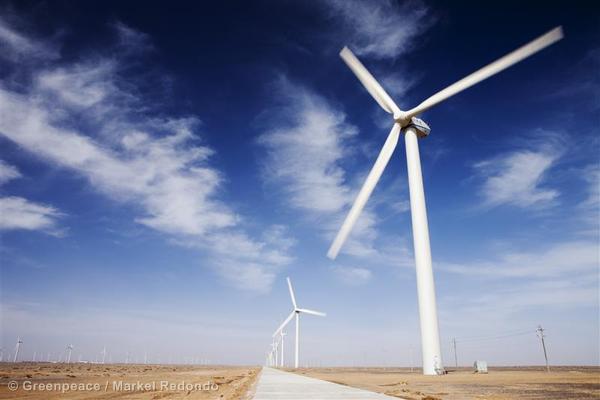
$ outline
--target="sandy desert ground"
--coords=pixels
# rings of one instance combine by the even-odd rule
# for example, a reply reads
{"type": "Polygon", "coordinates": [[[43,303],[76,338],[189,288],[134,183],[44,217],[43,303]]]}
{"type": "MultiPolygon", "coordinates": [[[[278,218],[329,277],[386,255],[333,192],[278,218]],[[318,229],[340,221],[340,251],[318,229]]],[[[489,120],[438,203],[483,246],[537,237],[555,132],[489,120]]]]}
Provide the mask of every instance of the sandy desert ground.
{"type": "Polygon", "coordinates": [[[202,367],[198,366],[91,364],[77,363],[68,364],[38,363],[0,363],[0,399],[145,399],[245,399],[248,389],[255,380],[260,368],[244,367],[202,367]],[[11,382],[17,382],[18,390],[10,389],[11,382]],[[52,384],[49,388],[40,385],[52,384]]]}
{"type": "MultiPolygon", "coordinates": [[[[0,399],[226,399],[248,399],[247,391],[256,380],[260,367],[197,366],[100,364],[0,363],[0,399]],[[18,388],[15,392],[9,388],[10,382],[17,382],[18,388]]],[[[554,367],[551,373],[547,373],[541,368],[518,368],[491,368],[488,375],[476,375],[469,369],[451,370],[448,375],[437,377],[427,377],[404,368],[322,368],[300,369],[297,373],[346,385],[357,387],[411,400],[449,400],[576,399],[600,399],[600,367],[554,367]]]]}
{"type": "Polygon", "coordinates": [[[411,373],[409,369],[375,368],[322,368],[304,369],[297,372],[304,375],[378,392],[411,400],[456,400],[460,399],[470,400],[557,399],[600,399],[600,367],[554,367],[549,374],[542,368],[529,367],[511,368],[491,368],[488,374],[473,374],[472,369],[462,368],[449,371],[448,375],[437,377],[423,376],[416,372],[411,373]]]}

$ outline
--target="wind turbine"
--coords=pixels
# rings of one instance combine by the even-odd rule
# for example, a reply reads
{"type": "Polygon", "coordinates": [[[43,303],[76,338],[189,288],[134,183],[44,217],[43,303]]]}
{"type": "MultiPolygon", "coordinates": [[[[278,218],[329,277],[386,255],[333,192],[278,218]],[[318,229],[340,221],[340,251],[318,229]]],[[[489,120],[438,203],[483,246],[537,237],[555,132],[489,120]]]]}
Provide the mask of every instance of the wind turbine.
{"type": "Polygon", "coordinates": [[[104,346],[101,355],[102,353],[102,364],[105,364],[106,352],[106,347],[104,346]]]}
{"type": "Polygon", "coordinates": [[[23,342],[20,338],[21,337],[18,337],[16,345],[15,353],[14,357],[13,362],[17,362],[19,350],[20,350],[20,347],[23,342]]]}
{"type": "Polygon", "coordinates": [[[281,332],[280,330],[280,344],[281,348],[280,359],[280,367],[284,367],[284,336],[288,335],[282,330],[281,332]]]}
{"type": "Polygon", "coordinates": [[[299,356],[299,318],[301,313],[325,317],[327,314],[320,312],[307,309],[299,308],[297,305],[293,289],[290,278],[288,276],[287,281],[289,290],[293,306],[293,309],[291,313],[275,332],[272,337],[275,338],[295,316],[295,326],[296,330],[295,341],[295,360],[294,364],[295,368],[298,368],[299,356]]]}
{"type": "Polygon", "coordinates": [[[73,346],[74,345],[70,344],[66,347],[67,353],[67,358],[66,362],[70,364],[72,352],[73,348],[73,346]]]}
{"type": "Polygon", "coordinates": [[[341,57],[380,106],[393,117],[393,126],[374,164],[327,254],[329,258],[335,259],[361,213],[392,155],[397,145],[401,130],[405,136],[407,164],[417,282],[422,348],[423,370],[424,375],[434,375],[443,373],[443,369],[440,348],[438,324],[429,235],[418,143],[417,138],[427,137],[430,132],[429,126],[416,116],[452,96],[509,67],[563,38],[562,28],[558,27],[440,91],[408,111],[402,111],[363,65],[346,46],[340,53],[341,57]]]}

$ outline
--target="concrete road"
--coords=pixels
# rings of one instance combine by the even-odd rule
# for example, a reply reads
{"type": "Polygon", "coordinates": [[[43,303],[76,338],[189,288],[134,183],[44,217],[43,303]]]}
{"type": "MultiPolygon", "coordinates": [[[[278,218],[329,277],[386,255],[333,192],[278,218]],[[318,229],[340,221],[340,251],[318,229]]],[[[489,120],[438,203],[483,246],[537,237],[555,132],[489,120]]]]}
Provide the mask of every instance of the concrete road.
{"type": "Polygon", "coordinates": [[[337,384],[292,373],[284,372],[276,369],[264,367],[262,371],[257,384],[255,394],[253,400],[302,400],[329,399],[352,400],[356,399],[395,400],[399,400],[399,398],[337,384]]]}

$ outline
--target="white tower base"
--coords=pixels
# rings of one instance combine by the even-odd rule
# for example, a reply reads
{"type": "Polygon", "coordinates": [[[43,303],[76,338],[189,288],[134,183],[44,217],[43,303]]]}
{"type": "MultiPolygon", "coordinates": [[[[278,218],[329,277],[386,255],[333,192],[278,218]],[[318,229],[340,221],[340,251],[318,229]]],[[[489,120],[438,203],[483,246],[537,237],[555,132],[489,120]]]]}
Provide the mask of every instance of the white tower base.
{"type": "Polygon", "coordinates": [[[295,361],[294,365],[297,370],[299,363],[299,314],[300,313],[296,312],[295,319],[296,336],[295,337],[295,361]]]}
{"type": "Polygon", "coordinates": [[[434,283],[432,267],[429,233],[419,151],[417,131],[414,127],[410,126],[405,129],[405,139],[412,220],[413,239],[415,258],[422,347],[423,369],[423,375],[437,375],[443,373],[443,368],[441,355],[434,283]]]}

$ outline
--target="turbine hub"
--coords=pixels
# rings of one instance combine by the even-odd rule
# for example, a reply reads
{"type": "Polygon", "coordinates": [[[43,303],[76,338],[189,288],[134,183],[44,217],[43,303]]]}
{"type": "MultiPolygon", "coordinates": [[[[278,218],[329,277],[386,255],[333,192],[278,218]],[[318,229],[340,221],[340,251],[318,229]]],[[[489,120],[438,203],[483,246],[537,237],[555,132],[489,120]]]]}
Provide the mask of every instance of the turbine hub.
{"type": "Polygon", "coordinates": [[[421,119],[416,117],[412,117],[410,123],[406,124],[406,128],[411,127],[415,129],[420,139],[429,135],[431,130],[431,129],[426,122],[421,119]]]}

